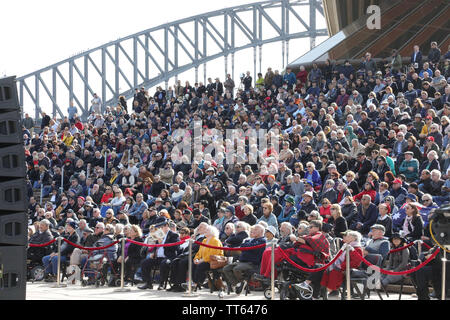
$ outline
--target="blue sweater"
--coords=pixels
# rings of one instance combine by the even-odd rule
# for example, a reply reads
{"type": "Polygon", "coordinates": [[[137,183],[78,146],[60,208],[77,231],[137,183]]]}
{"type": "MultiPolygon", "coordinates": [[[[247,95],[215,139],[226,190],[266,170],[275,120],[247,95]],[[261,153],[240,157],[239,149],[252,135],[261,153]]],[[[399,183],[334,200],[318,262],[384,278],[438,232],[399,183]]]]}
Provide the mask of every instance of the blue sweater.
{"type": "MultiPolygon", "coordinates": [[[[252,250],[242,251],[241,256],[240,254],[239,261],[242,262],[249,262],[258,265],[261,263],[263,253],[266,248],[262,246],[262,248],[252,250]]],[[[251,247],[263,244],[266,244],[266,238],[262,237],[261,238],[249,239],[244,240],[244,242],[239,246],[242,247],[251,247]]]]}

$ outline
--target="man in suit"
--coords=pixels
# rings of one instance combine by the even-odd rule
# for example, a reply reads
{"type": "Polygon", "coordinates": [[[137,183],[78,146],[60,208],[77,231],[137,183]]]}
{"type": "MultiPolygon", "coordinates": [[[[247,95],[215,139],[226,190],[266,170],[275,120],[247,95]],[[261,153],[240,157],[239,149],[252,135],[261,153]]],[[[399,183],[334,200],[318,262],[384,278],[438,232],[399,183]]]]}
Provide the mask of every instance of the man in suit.
{"type": "Polygon", "coordinates": [[[408,89],[408,85],[410,82],[411,81],[407,80],[406,75],[402,73],[401,75],[400,73],[400,79],[397,83],[397,87],[399,92],[406,92],[408,89]]]}
{"type": "MultiPolygon", "coordinates": [[[[142,261],[141,265],[142,271],[142,278],[145,283],[137,288],[142,289],[153,289],[152,280],[152,271],[153,267],[160,267],[160,282],[158,290],[162,290],[164,287],[164,282],[168,277],[167,268],[161,268],[161,265],[166,264],[170,264],[171,260],[176,257],[177,246],[171,246],[169,247],[159,247],[150,249],[150,257],[142,261]]],[[[160,217],[155,225],[155,228],[162,230],[161,236],[156,243],[161,244],[166,244],[179,242],[179,235],[176,233],[170,230],[168,220],[162,217],[160,217]]]]}
{"type": "Polygon", "coordinates": [[[422,58],[423,60],[422,54],[418,45],[416,45],[415,44],[413,53],[411,57],[411,62],[417,73],[422,67],[422,58]]]}

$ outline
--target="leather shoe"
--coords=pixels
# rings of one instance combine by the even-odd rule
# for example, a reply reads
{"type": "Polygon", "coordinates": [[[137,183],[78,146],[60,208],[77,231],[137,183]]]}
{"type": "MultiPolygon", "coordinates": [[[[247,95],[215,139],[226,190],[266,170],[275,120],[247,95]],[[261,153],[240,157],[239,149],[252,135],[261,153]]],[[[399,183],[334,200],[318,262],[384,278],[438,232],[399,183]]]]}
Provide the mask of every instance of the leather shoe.
{"type": "Polygon", "coordinates": [[[164,286],[161,284],[160,284],[157,289],[158,290],[164,290],[164,286]]]}
{"type": "Polygon", "coordinates": [[[151,285],[147,283],[143,283],[145,284],[138,286],[138,289],[143,289],[141,290],[149,289],[153,289],[151,285]]]}

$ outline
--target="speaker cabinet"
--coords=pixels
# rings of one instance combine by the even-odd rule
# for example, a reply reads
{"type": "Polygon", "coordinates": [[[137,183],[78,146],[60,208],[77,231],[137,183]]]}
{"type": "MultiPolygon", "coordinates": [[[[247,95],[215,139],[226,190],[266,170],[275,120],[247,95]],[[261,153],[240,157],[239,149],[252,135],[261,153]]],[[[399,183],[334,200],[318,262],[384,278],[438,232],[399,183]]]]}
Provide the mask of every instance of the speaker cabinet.
{"type": "Polygon", "coordinates": [[[25,212],[20,213],[4,214],[0,214],[0,245],[27,245],[27,226],[28,222],[27,220],[27,216],[25,212]]]}
{"type": "Polygon", "coordinates": [[[17,92],[16,83],[16,76],[4,78],[0,80],[0,110],[13,110],[18,108],[19,104],[18,96],[17,92]]]}
{"type": "Polygon", "coordinates": [[[25,288],[26,284],[26,246],[0,246],[0,268],[2,275],[0,278],[0,300],[25,300],[26,292],[25,288]]]}

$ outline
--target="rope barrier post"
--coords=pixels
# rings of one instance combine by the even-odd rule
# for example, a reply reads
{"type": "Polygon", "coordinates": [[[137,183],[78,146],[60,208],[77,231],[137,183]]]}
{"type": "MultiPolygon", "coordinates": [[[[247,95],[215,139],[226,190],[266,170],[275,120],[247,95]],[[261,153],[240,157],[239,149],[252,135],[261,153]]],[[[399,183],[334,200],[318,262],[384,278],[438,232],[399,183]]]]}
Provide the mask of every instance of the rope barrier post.
{"type": "Polygon", "coordinates": [[[274,254],[275,250],[275,244],[274,242],[270,245],[272,246],[271,255],[271,300],[274,300],[275,294],[275,286],[274,282],[275,274],[275,258],[274,254]]]}
{"type": "Polygon", "coordinates": [[[130,291],[130,288],[124,288],[124,273],[125,249],[125,243],[126,239],[124,236],[121,240],[122,244],[121,253],[122,260],[121,258],[121,287],[113,291],[118,292],[126,292],[130,291]]]}
{"type": "Polygon", "coordinates": [[[421,240],[417,240],[418,246],[418,256],[420,257],[422,250],[422,243],[423,241],[421,240]]]}
{"type": "Polygon", "coordinates": [[[446,251],[444,248],[443,252],[442,265],[442,287],[441,300],[445,300],[446,298],[446,261],[447,263],[446,255],[446,251]]]}
{"type": "Polygon", "coordinates": [[[104,157],[104,173],[106,176],[107,162],[107,158],[108,154],[109,153],[105,152],[104,157]]]}
{"type": "Polygon", "coordinates": [[[350,263],[350,245],[346,244],[346,280],[347,296],[347,300],[350,301],[351,299],[351,283],[350,279],[351,277],[350,272],[351,274],[350,263]]]}
{"type": "Polygon", "coordinates": [[[188,265],[188,289],[188,293],[183,294],[183,296],[188,297],[195,297],[199,295],[192,292],[192,263],[193,259],[192,254],[192,245],[194,241],[192,238],[190,239],[189,240],[189,246],[188,265]]]}
{"type": "Polygon", "coordinates": [[[58,288],[59,287],[64,287],[68,286],[65,284],[61,284],[60,280],[61,276],[61,242],[62,238],[60,237],[59,236],[57,240],[58,242],[58,246],[57,253],[58,251],[57,266],[57,283],[54,287],[58,288]]]}

